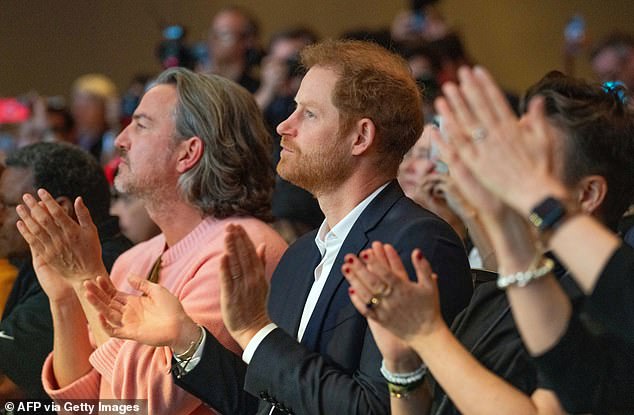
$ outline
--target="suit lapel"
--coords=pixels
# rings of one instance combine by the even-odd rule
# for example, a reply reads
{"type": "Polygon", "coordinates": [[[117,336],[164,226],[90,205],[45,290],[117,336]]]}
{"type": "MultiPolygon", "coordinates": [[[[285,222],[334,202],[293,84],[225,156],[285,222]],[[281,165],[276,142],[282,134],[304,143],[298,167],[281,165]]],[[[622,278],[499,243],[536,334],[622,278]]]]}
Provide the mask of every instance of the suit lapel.
{"type": "MultiPolygon", "coordinates": [[[[292,273],[298,277],[287,279],[288,286],[285,288],[283,313],[276,313],[270,310],[277,325],[296,337],[307,297],[314,282],[313,272],[305,277],[292,273]]],[[[292,267],[298,269],[307,269],[314,270],[317,266],[321,258],[319,250],[313,242],[311,249],[299,251],[292,267]]]]}
{"type": "MultiPolygon", "coordinates": [[[[328,313],[336,313],[349,302],[348,296],[335,296],[337,290],[343,289],[347,290],[348,284],[344,283],[345,279],[341,271],[345,255],[349,253],[357,254],[373,241],[368,241],[367,232],[374,228],[392,206],[403,194],[395,179],[368,205],[351,229],[338,253],[332,268],[304,333],[302,341],[310,350],[317,351],[324,321],[328,313]],[[334,301],[336,297],[340,300],[334,301]]],[[[300,319],[302,311],[300,310],[300,319]]]]}

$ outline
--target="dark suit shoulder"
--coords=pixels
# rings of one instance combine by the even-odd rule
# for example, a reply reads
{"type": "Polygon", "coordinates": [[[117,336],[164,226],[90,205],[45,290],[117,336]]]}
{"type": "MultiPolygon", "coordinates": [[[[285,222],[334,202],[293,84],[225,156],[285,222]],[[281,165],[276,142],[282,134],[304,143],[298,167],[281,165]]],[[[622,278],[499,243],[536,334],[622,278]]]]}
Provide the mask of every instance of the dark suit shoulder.
{"type": "Polygon", "coordinates": [[[430,264],[433,270],[439,277],[438,281],[442,313],[446,322],[450,324],[458,313],[468,304],[473,291],[473,285],[466,250],[461,240],[450,225],[433,213],[421,207],[407,197],[403,196],[396,199],[391,207],[373,229],[369,231],[367,235],[370,243],[374,241],[379,241],[393,245],[401,257],[410,277],[415,279],[415,272],[411,263],[411,254],[414,249],[419,248],[430,264]]]}
{"type": "Polygon", "coordinates": [[[314,241],[318,231],[318,229],[315,229],[299,237],[296,241],[291,244],[285,252],[285,254],[290,252],[294,252],[304,250],[312,246],[316,243],[314,241]]]}

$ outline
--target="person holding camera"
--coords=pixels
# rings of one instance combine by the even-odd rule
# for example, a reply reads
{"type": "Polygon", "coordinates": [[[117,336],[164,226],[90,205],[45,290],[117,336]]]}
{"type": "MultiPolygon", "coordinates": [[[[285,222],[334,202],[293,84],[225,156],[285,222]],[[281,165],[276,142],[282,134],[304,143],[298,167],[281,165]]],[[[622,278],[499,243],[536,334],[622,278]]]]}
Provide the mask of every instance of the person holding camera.
{"type": "Polygon", "coordinates": [[[421,136],[404,157],[399,167],[398,180],[406,195],[420,205],[436,214],[449,223],[463,241],[469,253],[469,261],[472,268],[485,269],[495,271],[497,266],[494,252],[475,210],[461,193],[449,172],[447,164],[441,158],[437,146],[432,142],[431,137],[438,126],[427,123],[421,136]]]}

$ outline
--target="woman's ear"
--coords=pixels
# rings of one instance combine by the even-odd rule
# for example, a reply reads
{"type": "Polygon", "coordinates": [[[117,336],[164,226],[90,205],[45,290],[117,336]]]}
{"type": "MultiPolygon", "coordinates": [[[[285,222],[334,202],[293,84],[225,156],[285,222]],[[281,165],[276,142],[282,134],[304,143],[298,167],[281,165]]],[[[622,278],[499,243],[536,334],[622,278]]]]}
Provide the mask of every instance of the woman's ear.
{"type": "Polygon", "coordinates": [[[582,211],[589,214],[593,214],[598,211],[606,196],[608,190],[608,186],[606,180],[603,176],[595,175],[591,175],[582,178],[577,185],[578,191],[578,201],[582,211]]]}

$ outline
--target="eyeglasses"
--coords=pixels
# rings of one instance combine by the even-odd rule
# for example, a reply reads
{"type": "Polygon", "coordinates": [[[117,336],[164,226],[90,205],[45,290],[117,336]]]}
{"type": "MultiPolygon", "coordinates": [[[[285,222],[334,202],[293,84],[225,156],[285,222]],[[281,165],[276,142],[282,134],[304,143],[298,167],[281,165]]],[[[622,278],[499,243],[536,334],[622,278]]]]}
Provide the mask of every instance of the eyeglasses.
{"type": "Polygon", "coordinates": [[[411,149],[404,155],[403,160],[413,159],[418,160],[429,160],[430,158],[430,149],[428,148],[420,147],[415,149],[413,148],[411,149]]]}

